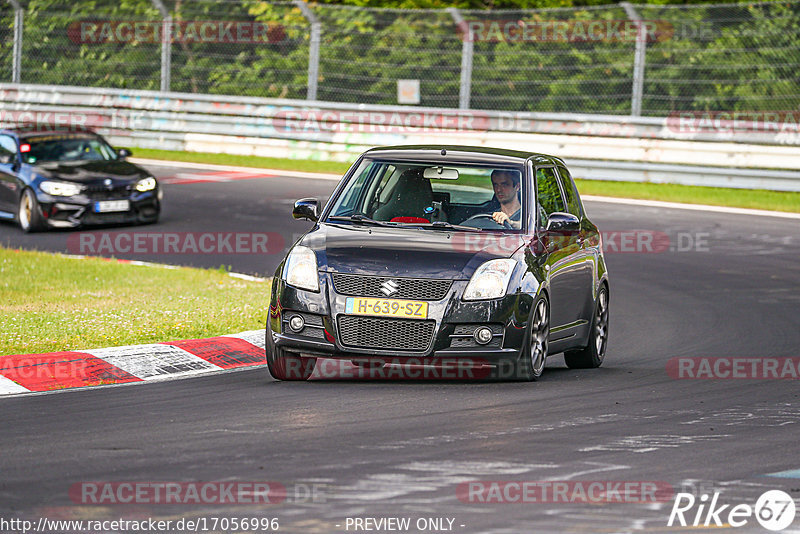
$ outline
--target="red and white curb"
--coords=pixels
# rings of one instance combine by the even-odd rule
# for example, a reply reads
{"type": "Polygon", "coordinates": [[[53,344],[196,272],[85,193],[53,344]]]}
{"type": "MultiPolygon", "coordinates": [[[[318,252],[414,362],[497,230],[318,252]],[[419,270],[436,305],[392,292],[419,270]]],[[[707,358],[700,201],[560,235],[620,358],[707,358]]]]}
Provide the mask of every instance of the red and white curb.
{"type": "Polygon", "coordinates": [[[261,366],[265,365],[264,340],[265,330],[256,330],[204,339],[184,340],[175,342],[39,354],[1,356],[0,361],[0,395],[9,395],[106,385],[163,380],[171,380],[241,368],[261,366]]]}

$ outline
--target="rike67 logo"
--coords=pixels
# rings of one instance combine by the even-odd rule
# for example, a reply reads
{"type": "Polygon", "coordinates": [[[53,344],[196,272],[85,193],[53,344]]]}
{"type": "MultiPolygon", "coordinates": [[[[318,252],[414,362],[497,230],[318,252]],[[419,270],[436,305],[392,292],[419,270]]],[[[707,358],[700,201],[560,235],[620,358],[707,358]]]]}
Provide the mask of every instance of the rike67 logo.
{"type": "Polygon", "coordinates": [[[734,505],[728,504],[721,504],[719,500],[720,494],[716,491],[711,498],[708,494],[702,494],[698,499],[692,493],[677,493],[667,525],[671,526],[692,527],[722,527],[728,525],[732,527],[741,527],[747,525],[754,518],[762,527],[771,531],[780,531],[789,527],[794,520],[796,512],[795,502],[789,494],[780,490],[770,490],[762,494],[757,500],[754,506],[744,503],[734,505]]]}

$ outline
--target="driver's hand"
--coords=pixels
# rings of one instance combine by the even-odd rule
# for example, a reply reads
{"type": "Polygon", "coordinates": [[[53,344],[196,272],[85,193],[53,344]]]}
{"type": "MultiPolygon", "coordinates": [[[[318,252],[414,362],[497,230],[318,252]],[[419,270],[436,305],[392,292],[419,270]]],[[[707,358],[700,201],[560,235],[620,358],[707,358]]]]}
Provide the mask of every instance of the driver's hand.
{"type": "Polygon", "coordinates": [[[492,215],[492,219],[497,223],[502,225],[503,223],[507,221],[510,223],[510,219],[509,218],[504,212],[500,211],[498,212],[494,212],[492,215]]]}

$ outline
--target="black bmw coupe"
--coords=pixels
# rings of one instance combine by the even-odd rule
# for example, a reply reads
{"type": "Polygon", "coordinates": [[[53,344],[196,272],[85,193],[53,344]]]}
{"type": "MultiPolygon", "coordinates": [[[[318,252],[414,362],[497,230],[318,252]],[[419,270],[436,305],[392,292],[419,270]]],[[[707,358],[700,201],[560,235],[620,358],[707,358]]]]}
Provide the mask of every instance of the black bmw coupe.
{"type": "Polygon", "coordinates": [[[454,361],[485,367],[498,377],[536,381],[542,374],[547,356],[563,352],[569,368],[593,368],[602,365],[608,344],[609,286],[599,230],[586,216],[574,182],[561,158],[536,153],[462,146],[395,146],[368,150],[352,165],[321,212],[315,199],[301,199],[295,204],[293,215],[316,223],[290,250],[275,273],[266,332],[266,359],[271,376],[280,380],[305,380],[311,376],[318,358],[346,359],[361,367],[410,362],[426,367],[454,361]]]}
{"type": "Polygon", "coordinates": [[[71,228],[90,224],[152,223],[158,221],[162,194],[157,180],[144,169],[125,160],[131,153],[124,149],[116,151],[100,135],[88,130],[23,127],[15,129],[0,130],[0,219],[16,221],[25,233],[54,228],[71,228]]]}

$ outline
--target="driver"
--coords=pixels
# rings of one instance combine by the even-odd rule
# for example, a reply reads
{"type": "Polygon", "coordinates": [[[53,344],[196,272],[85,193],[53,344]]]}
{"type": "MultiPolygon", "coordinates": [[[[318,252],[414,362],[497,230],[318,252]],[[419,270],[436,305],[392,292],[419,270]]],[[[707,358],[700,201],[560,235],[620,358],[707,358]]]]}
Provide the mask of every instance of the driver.
{"type": "Polygon", "coordinates": [[[520,182],[520,177],[518,171],[497,169],[492,172],[491,176],[491,180],[495,195],[500,205],[500,211],[492,213],[492,219],[499,224],[503,224],[507,222],[513,228],[518,230],[521,226],[521,205],[519,200],[520,182]]]}

